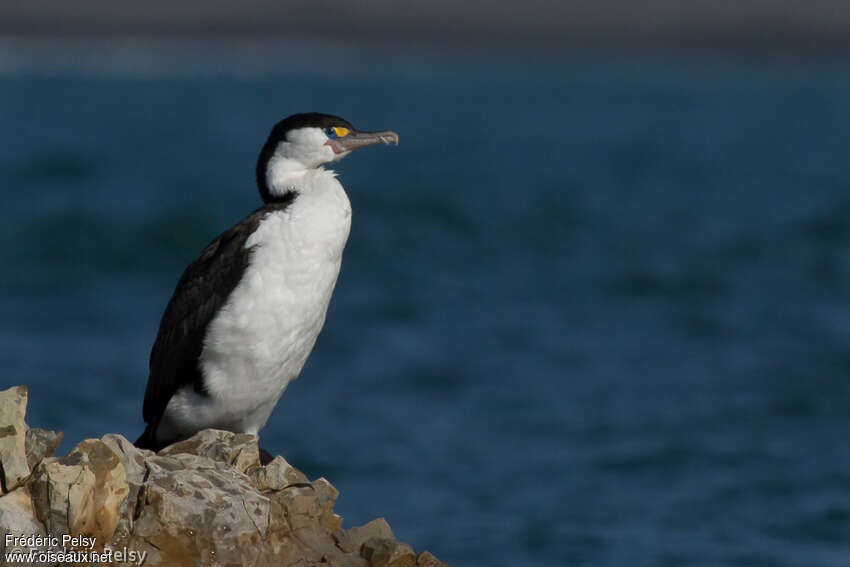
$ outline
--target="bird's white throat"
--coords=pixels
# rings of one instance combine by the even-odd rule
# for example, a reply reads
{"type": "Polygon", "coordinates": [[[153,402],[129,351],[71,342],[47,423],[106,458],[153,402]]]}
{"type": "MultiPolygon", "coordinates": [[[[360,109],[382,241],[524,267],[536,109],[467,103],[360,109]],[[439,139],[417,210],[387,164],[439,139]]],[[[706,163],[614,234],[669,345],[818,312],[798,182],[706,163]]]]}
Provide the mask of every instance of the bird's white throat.
{"type": "MultiPolygon", "coordinates": [[[[326,171],[321,168],[313,168],[307,167],[298,160],[276,153],[269,161],[266,172],[266,180],[271,196],[280,197],[291,191],[302,193],[314,184],[314,180],[309,178],[311,172],[326,171]]],[[[331,171],[332,176],[336,175],[331,171]]]]}

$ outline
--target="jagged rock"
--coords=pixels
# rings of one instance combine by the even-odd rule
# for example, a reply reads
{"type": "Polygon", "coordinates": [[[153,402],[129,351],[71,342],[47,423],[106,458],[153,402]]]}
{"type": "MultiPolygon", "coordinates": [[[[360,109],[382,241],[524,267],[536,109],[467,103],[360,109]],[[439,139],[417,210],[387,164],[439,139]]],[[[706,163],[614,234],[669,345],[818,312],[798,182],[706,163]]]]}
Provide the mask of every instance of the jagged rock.
{"type": "Polygon", "coordinates": [[[128,538],[132,532],[138,498],[145,481],[147,470],[144,458],[155,454],[151,451],[139,449],[123,436],[116,434],[107,434],[100,440],[113,451],[120,461],[125,471],[125,480],[128,486],[128,496],[122,500],[120,508],[120,518],[113,537],[119,540],[128,538]]]}
{"type": "Polygon", "coordinates": [[[373,538],[390,539],[394,539],[392,531],[390,527],[384,518],[378,518],[360,526],[350,528],[346,530],[336,530],[335,537],[340,548],[348,552],[359,553],[362,546],[366,541],[373,538]]]}
{"type": "Polygon", "coordinates": [[[105,542],[112,536],[119,520],[120,506],[129,491],[125,478],[125,470],[116,454],[102,441],[95,439],[86,439],[64,457],[46,459],[36,469],[32,483],[33,497],[38,518],[44,523],[51,534],[83,534],[96,537],[98,541],[105,542]]]}
{"type": "Polygon", "coordinates": [[[450,567],[445,563],[438,559],[428,551],[422,551],[417,557],[416,563],[417,567],[450,567]]]}
{"type": "Polygon", "coordinates": [[[30,473],[26,453],[26,438],[27,426],[24,420],[26,410],[28,391],[25,386],[17,386],[0,392],[0,466],[0,487],[3,493],[13,491],[30,473]]]}
{"type": "Polygon", "coordinates": [[[370,539],[363,543],[361,550],[361,556],[369,562],[370,567],[412,567],[416,565],[416,556],[410,546],[389,538],[376,538],[370,539]]]}
{"type": "Polygon", "coordinates": [[[44,459],[52,456],[59,445],[63,437],[63,433],[37,428],[31,428],[26,431],[25,446],[25,450],[27,457],[27,461],[30,471],[34,470],[39,463],[44,459]]]}
{"type": "Polygon", "coordinates": [[[26,403],[26,389],[21,387],[0,393],[0,424],[10,424],[15,432],[4,446],[3,463],[29,463],[26,475],[21,469],[9,478],[17,479],[18,488],[0,497],[0,531],[25,535],[83,535],[96,538],[94,550],[126,550],[134,555],[100,562],[104,564],[143,564],[147,567],[226,567],[246,565],[257,567],[447,567],[425,551],[417,557],[409,546],[396,541],[388,524],[381,518],[358,527],[342,529],[342,518],[332,511],[339,492],[324,477],[312,482],[280,456],[261,467],[256,436],[234,434],[226,431],[206,430],[157,454],[137,448],[117,433],[81,442],[63,458],[50,457],[62,435],[35,429],[27,431],[23,413],[26,403]]]}
{"type": "Polygon", "coordinates": [[[332,532],[340,528],[342,523],[342,517],[333,513],[333,507],[340,492],[323,477],[322,477],[311,483],[316,492],[317,500],[319,507],[319,519],[322,524],[328,531],[332,532]]]}
{"type": "Polygon", "coordinates": [[[258,490],[265,491],[276,491],[281,490],[291,485],[304,484],[309,484],[309,480],[304,474],[293,467],[282,456],[276,456],[268,465],[254,469],[251,473],[253,484],[258,490]]]}
{"type": "Polygon", "coordinates": [[[294,531],[308,527],[318,518],[320,509],[315,489],[310,485],[305,486],[292,486],[273,495],[273,498],[280,503],[287,512],[288,522],[292,530],[294,531]]]}
{"type": "MultiPolygon", "coordinates": [[[[214,559],[223,564],[251,564],[255,557],[254,546],[261,541],[268,528],[269,500],[251,487],[248,477],[221,461],[186,453],[167,456],[151,456],[146,461],[148,475],[140,500],[141,508],[135,521],[130,543],[140,547],[146,543],[160,550],[159,557],[150,557],[148,565],[194,565],[199,562],[206,564],[214,559]],[[179,558],[172,557],[178,549],[179,558]]],[[[198,439],[198,448],[205,447],[204,443],[198,439]]]]}
{"type": "MultiPolygon", "coordinates": [[[[4,536],[0,538],[0,565],[6,551],[5,534],[11,534],[17,536],[24,536],[35,535],[42,536],[46,534],[43,526],[36,518],[30,494],[26,487],[20,487],[0,498],[0,535],[4,536]]],[[[18,549],[16,546],[9,549],[18,549]]]]}
{"type": "Polygon", "coordinates": [[[259,456],[258,438],[254,435],[238,434],[228,431],[209,429],[201,431],[189,439],[174,444],[162,450],[159,454],[166,456],[186,453],[204,457],[227,464],[243,473],[252,467],[258,467],[260,463],[259,456]]]}
{"type": "Polygon", "coordinates": [[[143,482],[146,471],[146,458],[155,455],[152,451],[145,450],[137,448],[131,442],[121,435],[115,434],[107,434],[101,438],[101,441],[115,453],[125,470],[125,476],[128,483],[136,484],[140,487],[143,482]]]}

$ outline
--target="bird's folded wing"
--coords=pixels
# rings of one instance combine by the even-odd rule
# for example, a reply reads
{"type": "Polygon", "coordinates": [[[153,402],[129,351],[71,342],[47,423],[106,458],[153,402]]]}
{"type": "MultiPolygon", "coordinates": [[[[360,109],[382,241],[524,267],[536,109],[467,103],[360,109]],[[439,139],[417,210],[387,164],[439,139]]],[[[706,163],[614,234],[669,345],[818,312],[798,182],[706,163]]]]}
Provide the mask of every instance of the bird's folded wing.
{"type": "Polygon", "coordinates": [[[200,393],[204,393],[204,386],[198,362],[203,348],[206,331],[211,321],[224,304],[240,280],[250,260],[250,250],[245,248],[245,243],[267,211],[262,207],[213,240],[187,268],[180,279],[162,317],[157,337],[150,355],[150,372],[143,407],[143,418],[149,424],[157,424],[174,392],[188,384],[200,393]]]}

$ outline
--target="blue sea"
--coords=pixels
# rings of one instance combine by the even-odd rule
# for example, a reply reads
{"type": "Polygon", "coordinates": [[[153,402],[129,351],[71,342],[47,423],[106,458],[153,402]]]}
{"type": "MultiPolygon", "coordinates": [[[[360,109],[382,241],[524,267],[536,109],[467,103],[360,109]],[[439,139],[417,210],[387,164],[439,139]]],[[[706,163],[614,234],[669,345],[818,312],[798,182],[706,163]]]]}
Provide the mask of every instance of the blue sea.
{"type": "Polygon", "coordinates": [[[358,150],[336,168],[354,206],[352,231],[324,330],[300,378],[290,385],[261,436],[264,446],[314,477],[325,476],[342,492],[336,507],[347,528],[384,515],[398,538],[455,566],[850,566],[850,68],[843,59],[696,54],[513,54],[442,52],[385,54],[368,49],[341,60],[325,55],[316,67],[233,63],[157,67],[142,54],[125,65],[5,66],[0,74],[0,386],[30,386],[29,425],[65,431],[63,454],[81,439],[116,432],[133,439],[142,431],[141,410],[148,356],[162,312],[183,269],[208,241],[260,204],[252,168],[272,124],[290,113],[314,110],[338,114],[364,129],[396,129],[401,145],[358,150]]]}

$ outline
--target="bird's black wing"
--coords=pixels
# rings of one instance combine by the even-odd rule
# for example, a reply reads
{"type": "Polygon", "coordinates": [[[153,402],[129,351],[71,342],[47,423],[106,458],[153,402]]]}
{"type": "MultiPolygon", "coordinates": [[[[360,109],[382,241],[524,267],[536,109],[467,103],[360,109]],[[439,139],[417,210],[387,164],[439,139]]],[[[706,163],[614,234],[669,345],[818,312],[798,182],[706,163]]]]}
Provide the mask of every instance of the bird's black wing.
{"type": "Polygon", "coordinates": [[[245,243],[267,213],[281,207],[268,205],[259,209],[213,240],[187,268],[180,279],[162,317],[157,337],[150,355],[150,371],[143,407],[143,416],[150,430],[154,431],[170,399],[179,388],[190,384],[198,393],[204,393],[204,386],[198,361],[202,351],[207,327],[241,279],[250,259],[251,250],[244,247],[245,243]]]}

